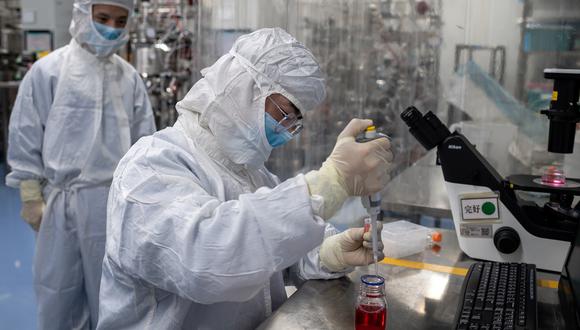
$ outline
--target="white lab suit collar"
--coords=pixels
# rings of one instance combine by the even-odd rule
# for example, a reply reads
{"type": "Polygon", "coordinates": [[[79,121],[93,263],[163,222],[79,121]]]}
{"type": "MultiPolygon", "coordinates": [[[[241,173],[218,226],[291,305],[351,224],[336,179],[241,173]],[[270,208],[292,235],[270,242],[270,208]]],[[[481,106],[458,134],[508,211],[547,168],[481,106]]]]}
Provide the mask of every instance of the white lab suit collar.
{"type": "Polygon", "coordinates": [[[237,164],[230,160],[228,156],[225,154],[213,135],[210,131],[202,127],[199,123],[199,114],[195,112],[183,111],[180,114],[174,126],[176,128],[183,131],[188,138],[191,139],[194,145],[200,148],[212,159],[217,163],[224,166],[237,174],[241,174],[245,170],[245,166],[241,164],[237,164]]]}
{"type": "Polygon", "coordinates": [[[71,49],[75,54],[77,56],[88,65],[92,64],[96,65],[100,63],[103,64],[112,64],[116,62],[115,54],[114,53],[106,57],[98,57],[80,45],[75,39],[76,38],[71,38],[69,45],[71,49]]]}

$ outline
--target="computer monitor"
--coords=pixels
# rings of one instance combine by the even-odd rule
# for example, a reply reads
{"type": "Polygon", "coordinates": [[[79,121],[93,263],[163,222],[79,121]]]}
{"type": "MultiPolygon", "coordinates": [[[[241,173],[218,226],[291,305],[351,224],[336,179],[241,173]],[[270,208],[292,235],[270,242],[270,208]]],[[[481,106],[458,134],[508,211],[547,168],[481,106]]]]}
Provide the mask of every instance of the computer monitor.
{"type": "Polygon", "coordinates": [[[41,53],[42,52],[49,52],[53,50],[53,33],[49,30],[24,30],[24,51],[31,52],[41,53]]]}
{"type": "Polygon", "coordinates": [[[559,282],[559,290],[560,303],[566,324],[567,329],[580,329],[580,226],[578,226],[576,237],[570,249],[565,263],[562,272],[561,278],[559,282]]]}

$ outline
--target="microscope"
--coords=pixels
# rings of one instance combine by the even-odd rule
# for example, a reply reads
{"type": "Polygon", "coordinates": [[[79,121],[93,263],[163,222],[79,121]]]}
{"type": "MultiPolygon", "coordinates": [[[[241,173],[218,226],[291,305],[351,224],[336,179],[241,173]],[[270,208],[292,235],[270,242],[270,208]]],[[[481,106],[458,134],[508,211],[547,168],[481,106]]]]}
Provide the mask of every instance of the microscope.
{"type": "MultiPolygon", "coordinates": [[[[505,178],[499,174],[464,135],[451,131],[430,111],[424,115],[414,107],[409,107],[400,116],[410,129],[410,133],[428,150],[437,147],[437,159],[442,169],[459,245],[462,251],[472,258],[502,262],[520,262],[536,264],[539,269],[560,272],[576,232],[580,217],[580,203],[573,206],[574,196],[580,196],[580,179],[566,178],[559,171],[549,172],[542,176],[522,175],[512,175],[505,178]],[[551,197],[542,205],[526,200],[519,196],[518,191],[543,193],[551,197]]],[[[573,153],[576,123],[580,121],[579,95],[580,89],[580,70],[564,69],[544,69],[544,77],[555,81],[549,110],[540,111],[550,120],[548,151],[558,153],[573,153]]]]}

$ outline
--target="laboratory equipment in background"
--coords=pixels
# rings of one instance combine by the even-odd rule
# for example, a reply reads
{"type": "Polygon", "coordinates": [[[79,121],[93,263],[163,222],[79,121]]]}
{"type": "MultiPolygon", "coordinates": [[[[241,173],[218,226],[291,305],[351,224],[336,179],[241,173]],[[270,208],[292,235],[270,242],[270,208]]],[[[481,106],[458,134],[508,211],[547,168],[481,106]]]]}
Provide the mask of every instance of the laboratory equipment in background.
{"type": "Polygon", "coordinates": [[[517,81],[514,96],[519,100],[525,103],[531,110],[539,110],[547,107],[550,101],[551,93],[551,85],[542,78],[542,69],[547,67],[570,68],[576,68],[580,67],[580,7],[579,1],[571,0],[522,0],[523,8],[522,16],[519,20],[520,30],[520,41],[516,72],[517,81]]]}
{"type": "Polygon", "coordinates": [[[474,61],[474,53],[484,52],[488,53],[489,61],[487,71],[491,77],[498,81],[500,85],[504,85],[506,54],[506,50],[505,46],[497,46],[493,47],[481,45],[459,44],[455,46],[454,71],[456,72],[460,69],[460,65],[462,57],[466,56],[468,61],[474,61]]]}
{"type": "MultiPolygon", "coordinates": [[[[497,46],[493,47],[481,45],[456,44],[455,48],[454,65],[453,70],[455,75],[464,75],[466,70],[466,65],[476,65],[475,56],[483,56],[488,58],[486,76],[496,82],[499,86],[503,87],[505,76],[506,50],[505,46],[497,46]]],[[[447,117],[447,124],[457,123],[462,121],[479,120],[484,116],[487,120],[498,115],[489,113],[492,111],[483,111],[474,104],[469,104],[472,106],[465,106],[464,100],[468,95],[469,90],[465,88],[465,81],[453,81],[448,99],[449,103],[447,117]]]]}
{"type": "Polygon", "coordinates": [[[16,97],[19,83],[18,81],[23,77],[27,69],[28,58],[22,55],[22,35],[20,27],[20,2],[16,0],[0,1],[0,162],[4,162],[6,158],[8,139],[8,128],[10,113],[10,109],[16,97]]]}
{"type": "MultiPolygon", "coordinates": [[[[560,271],[580,220],[580,204],[572,205],[575,196],[580,196],[580,179],[567,178],[566,183],[542,181],[541,177],[528,175],[512,175],[504,178],[494,169],[465,136],[457,132],[451,133],[431,111],[423,116],[415,107],[410,107],[400,115],[412,133],[427,150],[437,147],[438,157],[444,176],[460,248],[470,257],[484,260],[535,263],[540,269],[560,271]],[[549,201],[541,205],[524,199],[518,192],[531,192],[549,194],[549,201]]],[[[580,70],[545,69],[545,78],[554,79],[553,95],[549,110],[542,111],[550,120],[548,151],[571,153],[573,148],[576,124],[580,119],[578,101],[580,90],[580,70]]]]}
{"type": "Polygon", "coordinates": [[[381,234],[381,238],[384,245],[384,249],[385,257],[394,258],[403,258],[415,254],[423,252],[426,248],[437,246],[441,241],[442,237],[441,233],[436,231],[432,228],[425,227],[405,220],[400,220],[384,224],[381,234]]]}
{"type": "MultiPolygon", "coordinates": [[[[19,0],[20,12],[20,24],[22,32],[31,31],[48,31],[51,36],[52,47],[50,50],[56,49],[66,45],[70,42],[71,38],[69,31],[69,27],[72,17],[73,0],[19,0]]],[[[39,43],[35,47],[45,44],[45,35],[34,35],[33,37],[39,37],[33,41],[39,43]]]]}
{"type": "Polygon", "coordinates": [[[68,29],[72,15],[72,8],[73,0],[5,0],[0,2],[0,162],[4,162],[6,158],[8,138],[8,123],[12,107],[15,100],[20,82],[36,60],[45,55],[57,47],[63,46],[70,41],[70,35],[68,29]]]}
{"type": "Polygon", "coordinates": [[[355,330],[385,330],[387,325],[388,307],[385,295],[385,285],[383,277],[376,275],[363,275],[361,278],[361,282],[355,308],[355,330]]]}
{"type": "Polygon", "coordinates": [[[124,54],[144,78],[156,117],[158,130],[173,123],[177,117],[174,106],[201,76],[200,71],[213,63],[230,48],[237,37],[264,27],[282,27],[313,51],[327,77],[328,98],[317,110],[306,114],[307,128],[300,136],[281,148],[275,148],[266,166],[282,180],[318,167],[332,150],[336,137],[352,117],[374,119],[378,129],[389,132],[398,153],[392,175],[413,163],[418,156],[408,157],[409,145],[418,145],[403,127],[397,124],[397,116],[401,105],[413,103],[432,108],[436,108],[439,97],[439,59],[441,40],[441,14],[442,0],[314,0],[286,0],[280,1],[258,0],[237,1],[233,0],[214,1],[208,0],[137,0],[134,23],[131,28],[131,37],[124,54]]]}
{"type": "Polygon", "coordinates": [[[0,17],[0,45],[1,77],[0,77],[2,81],[8,80],[12,80],[18,71],[18,57],[22,50],[22,41],[21,32],[16,21],[9,17],[10,13],[15,11],[8,8],[0,8],[2,9],[0,17]]]}
{"type": "Polygon", "coordinates": [[[192,71],[202,69],[194,67],[194,49],[196,25],[196,2],[189,0],[142,0],[137,3],[134,18],[134,23],[131,27],[130,34],[130,39],[125,49],[125,56],[141,75],[145,83],[155,116],[157,128],[162,129],[173,124],[177,118],[175,104],[184,97],[193,84],[192,71]]]}
{"type": "Polygon", "coordinates": [[[54,40],[52,31],[48,30],[27,30],[23,32],[23,52],[27,54],[34,54],[36,58],[40,58],[47,55],[54,50],[54,40]]]}
{"type": "Polygon", "coordinates": [[[7,81],[20,80],[26,71],[26,68],[23,63],[22,52],[22,32],[20,28],[20,3],[17,1],[0,2],[0,81],[7,81]]]}
{"type": "Polygon", "coordinates": [[[306,128],[298,139],[281,148],[274,150],[266,166],[283,179],[319,166],[331,151],[336,137],[352,117],[372,119],[378,131],[389,132],[396,155],[391,173],[393,177],[414,162],[419,155],[411,155],[415,142],[404,128],[398,124],[397,119],[401,106],[412,102],[429,107],[437,108],[440,96],[439,79],[439,70],[442,22],[441,17],[442,1],[374,0],[351,1],[347,0],[332,1],[287,1],[294,4],[299,16],[288,18],[286,28],[283,19],[280,24],[313,51],[327,77],[327,100],[314,112],[305,114],[306,128]]]}

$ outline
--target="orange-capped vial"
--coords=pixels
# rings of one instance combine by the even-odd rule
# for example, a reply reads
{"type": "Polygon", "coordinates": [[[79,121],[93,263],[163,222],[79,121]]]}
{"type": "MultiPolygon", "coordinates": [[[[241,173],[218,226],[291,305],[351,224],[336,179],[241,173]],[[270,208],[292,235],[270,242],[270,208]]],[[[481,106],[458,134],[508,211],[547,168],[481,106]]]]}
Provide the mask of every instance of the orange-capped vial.
{"type": "Polygon", "coordinates": [[[441,242],[442,238],[442,234],[440,233],[441,232],[435,231],[430,234],[432,242],[438,243],[441,242]]]}

